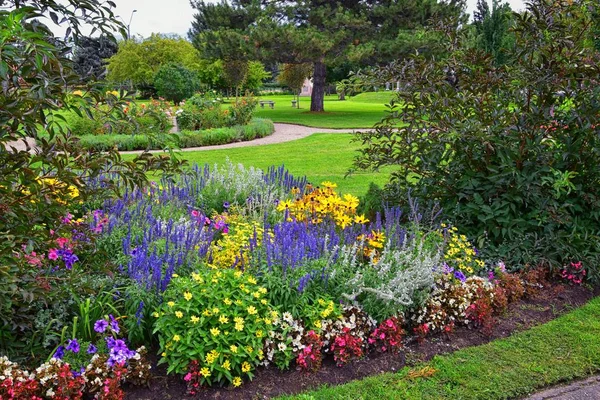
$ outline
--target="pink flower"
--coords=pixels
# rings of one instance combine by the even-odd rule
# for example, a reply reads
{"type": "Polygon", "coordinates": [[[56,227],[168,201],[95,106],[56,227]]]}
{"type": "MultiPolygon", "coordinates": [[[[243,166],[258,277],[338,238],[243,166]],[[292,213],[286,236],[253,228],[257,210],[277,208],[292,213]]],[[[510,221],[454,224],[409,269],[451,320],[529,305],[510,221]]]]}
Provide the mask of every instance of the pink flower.
{"type": "Polygon", "coordinates": [[[56,238],[56,243],[58,244],[60,248],[64,248],[65,246],[68,242],[68,238],[62,237],[57,239],[56,238]]]}
{"type": "Polygon", "coordinates": [[[48,259],[53,260],[57,260],[58,258],[58,250],[53,248],[54,249],[50,249],[48,253],[48,259]]]}
{"type": "Polygon", "coordinates": [[[192,374],[188,372],[185,376],[184,379],[187,382],[191,380],[192,376],[192,374]]]}
{"type": "Polygon", "coordinates": [[[192,210],[191,214],[192,216],[197,218],[197,217],[201,216],[200,215],[199,211],[195,210],[192,210]]]}

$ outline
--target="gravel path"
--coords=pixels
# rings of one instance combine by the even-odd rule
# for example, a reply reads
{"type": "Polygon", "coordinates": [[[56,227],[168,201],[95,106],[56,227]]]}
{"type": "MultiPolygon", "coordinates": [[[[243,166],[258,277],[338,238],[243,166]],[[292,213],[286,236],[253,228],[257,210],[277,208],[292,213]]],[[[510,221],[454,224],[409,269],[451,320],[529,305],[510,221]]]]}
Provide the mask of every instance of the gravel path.
{"type": "MultiPolygon", "coordinates": [[[[181,151],[198,151],[218,149],[236,148],[241,147],[257,146],[287,142],[307,137],[315,133],[352,133],[356,131],[355,129],[335,129],[317,128],[291,124],[278,123],[274,123],[275,128],[274,133],[268,136],[249,141],[231,143],[222,145],[196,147],[181,149],[181,151]]],[[[20,150],[26,150],[26,145],[23,139],[7,143],[7,147],[13,146],[20,150]]],[[[27,141],[34,152],[37,147],[33,139],[27,137],[27,141]]],[[[141,151],[123,151],[122,154],[132,154],[141,153],[141,151]]],[[[154,150],[150,152],[159,152],[162,150],[154,150]]]]}
{"type": "MultiPolygon", "coordinates": [[[[357,130],[351,129],[335,129],[317,128],[291,124],[278,123],[274,123],[274,133],[268,136],[249,141],[237,142],[220,145],[197,147],[193,147],[181,149],[182,152],[195,151],[200,151],[218,149],[223,149],[245,147],[266,145],[291,141],[307,137],[315,133],[352,133],[357,130]]],[[[120,154],[133,154],[140,153],[140,151],[125,151],[120,154]]],[[[150,152],[159,152],[162,150],[154,150],[150,152]]]]}
{"type": "Polygon", "coordinates": [[[532,395],[525,400],[583,400],[587,399],[592,400],[596,400],[600,399],[600,376],[595,376],[584,380],[575,382],[571,384],[560,386],[532,395]]]}

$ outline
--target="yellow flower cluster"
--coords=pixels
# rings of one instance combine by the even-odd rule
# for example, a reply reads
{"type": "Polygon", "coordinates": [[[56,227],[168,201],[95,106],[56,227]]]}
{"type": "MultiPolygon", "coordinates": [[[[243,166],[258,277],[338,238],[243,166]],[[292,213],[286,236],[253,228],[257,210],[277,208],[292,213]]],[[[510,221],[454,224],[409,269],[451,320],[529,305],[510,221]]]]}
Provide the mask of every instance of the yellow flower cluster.
{"type": "MultiPolygon", "coordinates": [[[[80,195],[78,188],[72,185],[68,185],[60,180],[53,178],[41,178],[37,177],[36,182],[44,188],[50,189],[52,191],[50,193],[52,198],[54,198],[56,202],[60,204],[65,205],[71,200],[78,198],[80,195]]],[[[28,189],[25,189],[20,192],[27,196],[31,194],[28,189]]],[[[32,200],[30,201],[33,203],[36,201],[32,200]]]]}
{"type": "Polygon", "coordinates": [[[458,229],[455,227],[448,227],[444,224],[442,224],[442,228],[447,228],[447,232],[446,236],[447,240],[447,245],[444,257],[447,264],[468,274],[472,274],[480,270],[485,266],[485,262],[477,257],[477,252],[466,236],[458,233],[458,229]]]}
{"type": "Polygon", "coordinates": [[[373,261],[377,262],[385,243],[385,236],[384,232],[372,230],[369,234],[360,235],[356,238],[358,242],[364,242],[363,249],[363,254],[365,258],[369,258],[373,255],[373,261]]]}
{"type": "Polygon", "coordinates": [[[239,266],[248,265],[250,255],[249,248],[249,241],[256,233],[257,245],[262,241],[264,230],[258,222],[246,222],[238,215],[229,215],[226,217],[229,228],[229,233],[223,234],[223,237],[211,245],[212,262],[210,265],[214,268],[230,268],[234,265],[239,266]]]}
{"type": "Polygon", "coordinates": [[[339,227],[344,228],[355,223],[365,224],[369,221],[362,215],[356,215],[356,210],[359,204],[359,199],[353,195],[347,194],[341,197],[333,190],[337,187],[336,183],[326,182],[321,183],[322,187],[318,187],[314,189],[310,188],[306,194],[294,201],[290,200],[281,201],[277,206],[277,210],[281,212],[288,212],[288,218],[314,223],[319,223],[328,218],[332,218],[339,227]]]}

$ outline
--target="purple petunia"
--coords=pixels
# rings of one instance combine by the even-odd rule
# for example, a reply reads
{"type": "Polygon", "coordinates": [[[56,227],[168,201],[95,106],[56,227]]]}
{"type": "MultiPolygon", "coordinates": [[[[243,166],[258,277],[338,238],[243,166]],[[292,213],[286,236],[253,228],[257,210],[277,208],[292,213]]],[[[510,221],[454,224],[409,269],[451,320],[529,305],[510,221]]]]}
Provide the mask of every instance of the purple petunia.
{"type": "Polygon", "coordinates": [[[466,281],[466,277],[462,271],[457,270],[457,271],[454,272],[454,277],[462,282],[464,282],[466,281]]]}
{"type": "Polygon", "coordinates": [[[69,340],[67,346],[66,345],[66,350],[72,351],[74,353],[78,353],[80,349],[80,346],[76,338],[71,340],[69,340]]]}
{"type": "Polygon", "coordinates": [[[64,346],[60,345],[56,350],[52,358],[61,359],[64,357],[64,352],[65,350],[64,346]]]}
{"type": "Polygon", "coordinates": [[[119,333],[120,331],[120,327],[119,329],[118,321],[112,315],[109,315],[110,320],[110,324],[111,328],[115,333],[119,333]]]}
{"type": "Polygon", "coordinates": [[[95,354],[97,351],[97,347],[92,344],[91,343],[88,347],[87,352],[89,354],[95,354]]]}
{"type": "Polygon", "coordinates": [[[109,350],[109,357],[107,361],[107,364],[112,367],[116,364],[123,364],[128,360],[136,355],[136,351],[130,350],[122,339],[115,339],[111,337],[106,338],[107,346],[109,350]]]}
{"type": "Polygon", "coordinates": [[[104,333],[108,326],[108,322],[106,320],[102,319],[98,320],[97,320],[94,325],[94,330],[98,333],[104,333]]]}
{"type": "Polygon", "coordinates": [[[228,209],[230,207],[230,203],[226,201],[223,203],[223,207],[226,209],[228,209]]]}

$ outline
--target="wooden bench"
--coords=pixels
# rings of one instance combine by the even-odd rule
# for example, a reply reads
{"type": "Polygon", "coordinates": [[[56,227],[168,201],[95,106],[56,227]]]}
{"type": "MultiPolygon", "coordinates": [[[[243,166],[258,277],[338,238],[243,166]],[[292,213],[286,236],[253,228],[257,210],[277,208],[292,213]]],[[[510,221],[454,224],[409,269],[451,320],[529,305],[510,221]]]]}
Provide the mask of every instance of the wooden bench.
{"type": "Polygon", "coordinates": [[[259,101],[261,108],[264,108],[265,104],[268,104],[272,110],[273,109],[274,109],[275,102],[273,101],[259,101]]]}
{"type": "Polygon", "coordinates": [[[297,103],[297,100],[291,100],[292,106],[292,107],[296,107],[297,103]]]}

